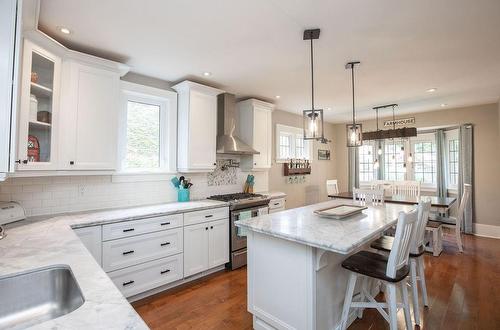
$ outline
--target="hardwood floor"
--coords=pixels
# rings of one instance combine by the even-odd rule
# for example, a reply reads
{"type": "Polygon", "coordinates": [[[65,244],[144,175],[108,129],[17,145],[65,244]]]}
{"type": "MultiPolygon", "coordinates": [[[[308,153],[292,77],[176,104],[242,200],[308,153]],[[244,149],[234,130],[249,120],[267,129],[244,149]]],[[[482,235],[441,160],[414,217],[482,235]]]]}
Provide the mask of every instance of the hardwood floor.
{"type": "MultiPolygon", "coordinates": [[[[500,305],[500,240],[477,237],[468,235],[464,236],[464,254],[459,254],[452,236],[445,235],[443,253],[437,258],[426,254],[425,259],[427,286],[429,294],[429,308],[421,309],[422,323],[421,329],[500,329],[500,313],[497,309],[500,305]]],[[[152,329],[252,329],[252,318],[246,309],[246,268],[230,272],[221,272],[191,284],[133,303],[135,309],[152,329]]],[[[366,310],[363,319],[356,320],[349,329],[388,329],[388,325],[376,310],[366,310]]],[[[399,315],[400,328],[404,329],[404,318],[401,310],[399,315]]],[[[383,299],[382,294],[378,298],[383,299]]]]}

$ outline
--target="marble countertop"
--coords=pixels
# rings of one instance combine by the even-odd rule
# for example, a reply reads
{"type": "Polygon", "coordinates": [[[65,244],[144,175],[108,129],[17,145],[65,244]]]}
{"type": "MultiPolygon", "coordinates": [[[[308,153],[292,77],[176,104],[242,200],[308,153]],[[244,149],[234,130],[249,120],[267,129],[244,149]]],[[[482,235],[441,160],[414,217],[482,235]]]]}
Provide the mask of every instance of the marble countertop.
{"type": "Polygon", "coordinates": [[[287,196],[287,194],[283,192],[276,191],[273,191],[269,192],[258,192],[261,194],[267,196],[271,199],[283,198],[287,196]]]}
{"type": "Polygon", "coordinates": [[[85,303],[74,311],[66,315],[38,324],[33,328],[40,329],[148,329],[147,326],[80,241],[71,228],[105,224],[126,220],[133,220],[156,215],[166,215],[226,206],[226,203],[208,200],[180,203],[170,203],[158,205],[85,213],[62,215],[46,219],[34,218],[19,222],[6,226],[7,236],[0,243],[0,276],[21,272],[52,265],[69,265],[72,270],[85,298],[85,303]]]}
{"type": "Polygon", "coordinates": [[[342,204],[356,204],[352,201],[338,200],[329,201],[244,220],[237,221],[236,225],[245,229],[296,242],[342,254],[347,254],[351,253],[364,244],[377,237],[384,231],[396,223],[399,212],[403,211],[407,212],[415,207],[395,204],[387,204],[379,206],[370,206],[360,214],[341,220],[318,217],[313,211],[342,204]]]}

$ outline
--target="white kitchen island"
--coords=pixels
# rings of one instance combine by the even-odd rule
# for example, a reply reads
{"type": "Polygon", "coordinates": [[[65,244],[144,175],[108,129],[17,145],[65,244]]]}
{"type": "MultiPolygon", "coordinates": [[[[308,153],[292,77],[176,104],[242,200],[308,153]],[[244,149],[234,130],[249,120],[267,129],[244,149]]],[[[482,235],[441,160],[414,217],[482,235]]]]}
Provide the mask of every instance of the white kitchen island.
{"type": "MultiPolygon", "coordinates": [[[[253,314],[253,329],[297,329],[301,330],[316,329],[338,329],[347,282],[348,272],[341,267],[341,263],[350,255],[362,249],[369,249],[370,242],[377,238],[387,229],[396,223],[399,211],[410,211],[415,206],[407,206],[392,204],[377,206],[370,206],[360,214],[341,220],[322,218],[314,214],[315,210],[337,205],[354,203],[343,199],[330,201],[236,222],[237,226],[247,235],[248,243],[248,311],[253,314]]],[[[355,310],[351,310],[349,321],[353,322],[355,310]]],[[[374,283],[372,291],[379,290],[378,286],[374,283]]]]}

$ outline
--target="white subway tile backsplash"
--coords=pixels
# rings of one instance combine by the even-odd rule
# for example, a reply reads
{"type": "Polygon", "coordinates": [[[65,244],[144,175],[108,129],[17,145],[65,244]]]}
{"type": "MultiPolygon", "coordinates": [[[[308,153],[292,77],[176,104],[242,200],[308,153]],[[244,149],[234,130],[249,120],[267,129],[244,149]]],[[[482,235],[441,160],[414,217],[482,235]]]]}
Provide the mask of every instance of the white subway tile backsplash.
{"type": "MultiPolygon", "coordinates": [[[[11,178],[4,182],[0,183],[0,201],[18,201],[25,208],[27,216],[47,215],[70,212],[87,211],[110,208],[129,207],[142,205],[172,202],[177,200],[177,192],[168,180],[154,181],[122,182],[112,182],[112,176],[67,176],[61,177],[11,178]]],[[[224,184],[217,186],[208,186],[207,174],[193,174],[185,175],[194,184],[191,190],[191,199],[203,199],[211,195],[237,192],[242,191],[243,184],[248,173],[237,170],[237,184],[224,184]]],[[[267,172],[255,172],[256,184],[255,191],[267,190],[268,184],[267,172]]]]}

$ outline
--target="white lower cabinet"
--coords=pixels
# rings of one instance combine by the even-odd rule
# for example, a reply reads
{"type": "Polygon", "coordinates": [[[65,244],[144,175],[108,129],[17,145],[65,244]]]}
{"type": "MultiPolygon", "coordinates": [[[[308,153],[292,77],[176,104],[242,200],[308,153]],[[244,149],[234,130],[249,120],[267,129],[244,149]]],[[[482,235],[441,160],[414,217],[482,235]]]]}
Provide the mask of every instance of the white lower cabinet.
{"type": "Polygon", "coordinates": [[[156,260],[130,267],[108,273],[108,275],[125,297],[129,297],[166,284],[179,280],[183,278],[183,257],[181,253],[176,255],[156,260]]]}
{"type": "Polygon", "coordinates": [[[275,199],[271,199],[269,203],[269,214],[278,212],[283,211],[285,210],[286,202],[285,198],[279,198],[275,199]]]}
{"type": "Polygon", "coordinates": [[[90,227],[86,227],[74,229],[74,231],[79,238],[87,249],[98,263],[100,265],[102,265],[102,233],[101,226],[92,226],[90,227]]]}
{"type": "Polygon", "coordinates": [[[104,270],[108,272],[153,260],[168,256],[182,252],[183,244],[183,233],[182,228],[174,229],[146,234],[103,242],[103,261],[102,265],[104,270]]]}
{"type": "Polygon", "coordinates": [[[229,261],[229,222],[228,218],[223,220],[215,221],[210,223],[209,232],[209,247],[208,249],[209,253],[208,268],[212,268],[226,263],[229,261]]]}
{"type": "Polygon", "coordinates": [[[206,222],[200,224],[185,226],[184,229],[184,278],[226,263],[229,261],[229,221],[227,218],[221,220],[206,222]]]}

